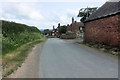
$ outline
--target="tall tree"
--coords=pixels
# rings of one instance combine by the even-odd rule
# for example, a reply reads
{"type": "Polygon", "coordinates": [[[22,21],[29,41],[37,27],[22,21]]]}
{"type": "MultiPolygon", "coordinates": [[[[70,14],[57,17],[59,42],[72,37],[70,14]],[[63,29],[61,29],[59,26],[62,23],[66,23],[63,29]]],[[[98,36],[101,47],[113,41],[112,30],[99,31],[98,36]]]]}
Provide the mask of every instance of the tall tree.
{"type": "Polygon", "coordinates": [[[61,26],[60,25],[59,33],[61,34],[65,34],[67,30],[67,26],[65,25],[61,26]]]}
{"type": "Polygon", "coordinates": [[[79,11],[78,17],[81,17],[80,21],[83,22],[85,21],[87,17],[88,17],[94,12],[97,10],[97,7],[91,7],[93,8],[88,7],[86,8],[81,8],[79,11]]]}

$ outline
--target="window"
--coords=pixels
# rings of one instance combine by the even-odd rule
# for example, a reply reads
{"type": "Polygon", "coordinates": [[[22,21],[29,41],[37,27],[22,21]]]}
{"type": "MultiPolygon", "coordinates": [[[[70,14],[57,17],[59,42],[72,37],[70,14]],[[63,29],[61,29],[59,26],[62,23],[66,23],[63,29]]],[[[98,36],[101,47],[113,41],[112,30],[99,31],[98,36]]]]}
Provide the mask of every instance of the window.
{"type": "Polygon", "coordinates": [[[54,33],[52,33],[52,36],[54,36],[54,33]]]}
{"type": "Polygon", "coordinates": [[[82,27],[80,27],[80,30],[82,30],[82,27]]]}

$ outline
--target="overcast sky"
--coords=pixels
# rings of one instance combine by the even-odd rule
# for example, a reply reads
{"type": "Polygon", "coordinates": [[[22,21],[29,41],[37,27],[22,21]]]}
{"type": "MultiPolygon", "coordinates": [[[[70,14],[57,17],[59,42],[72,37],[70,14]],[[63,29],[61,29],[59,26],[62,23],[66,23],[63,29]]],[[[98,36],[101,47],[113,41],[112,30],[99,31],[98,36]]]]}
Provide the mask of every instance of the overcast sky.
{"type": "Polygon", "coordinates": [[[68,0],[70,1],[64,0],[56,0],[58,1],[52,0],[21,0],[0,0],[0,15],[1,13],[0,19],[5,20],[14,21],[20,23],[26,24],[31,26],[35,26],[40,29],[52,29],[52,27],[54,24],[56,28],[59,22],[61,25],[65,25],[69,23],[70,25],[71,21],[71,18],[74,17],[76,21],[80,21],[80,18],[77,17],[77,15],[79,11],[80,8],[92,7],[99,7],[103,5],[107,0],[97,0],[68,0]]]}

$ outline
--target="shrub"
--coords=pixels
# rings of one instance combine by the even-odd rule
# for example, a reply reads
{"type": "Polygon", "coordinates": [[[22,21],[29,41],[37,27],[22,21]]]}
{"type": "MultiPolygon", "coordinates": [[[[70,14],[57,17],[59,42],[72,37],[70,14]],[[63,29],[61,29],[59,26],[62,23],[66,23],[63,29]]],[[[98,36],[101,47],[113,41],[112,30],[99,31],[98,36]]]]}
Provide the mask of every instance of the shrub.
{"type": "Polygon", "coordinates": [[[5,21],[2,21],[3,25],[2,23],[2,53],[3,55],[9,52],[14,50],[24,44],[29,42],[34,41],[38,39],[42,39],[40,38],[45,37],[41,34],[40,30],[35,27],[33,27],[18,23],[5,21]]]}

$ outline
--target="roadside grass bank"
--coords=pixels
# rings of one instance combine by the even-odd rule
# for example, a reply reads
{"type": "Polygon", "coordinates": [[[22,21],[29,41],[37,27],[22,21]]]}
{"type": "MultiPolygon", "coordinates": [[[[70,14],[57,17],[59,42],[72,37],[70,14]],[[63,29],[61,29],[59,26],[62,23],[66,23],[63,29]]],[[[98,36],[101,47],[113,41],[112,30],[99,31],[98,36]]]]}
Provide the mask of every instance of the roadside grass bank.
{"type": "MultiPolygon", "coordinates": [[[[75,39],[63,39],[63,40],[83,40],[83,38],[75,38],[75,39]]],[[[62,39],[62,38],[61,38],[62,39]]]]}
{"type": "Polygon", "coordinates": [[[58,38],[55,36],[49,36],[46,38],[58,38]]]}
{"type": "Polygon", "coordinates": [[[38,43],[46,40],[47,39],[40,31],[40,30],[33,26],[29,26],[24,24],[18,23],[7,21],[2,20],[2,36],[1,34],[2,38],[2,77],[6,77],[16,70],[17,70],[18,67],[20,67],[22,63],[23,63],[29,52],[32,48],[34,45],[38,43]]]}
{"type": "Polygon", "coordinates": [[[115,47],[111,47],[106,45],[99,45],[101,44],[97,45],[98,44],[94,45],[82,42],[77,42],[77,44],[85,45],[85,46],[93,48],[99,51],[101,51],[105,53],[111,54],[117,56],[119,56],[120,54],[120,49],[115,47]]]}
{"type": "Polygon", "coordinates": [[[2,21],[2,53],[3,57],[5,54],[15,50],[22,45],[27,43],[30,42],[35,41],[33,40],[39,39],[45,36],[40,32],[40,30],[33,26],[30,26],[23,24],[12,22],[6,21],[2,21]]]}
{"type": "Polygon", "coordinates": [[[16,70],[19,68],[17,67],[21,67],[21,65],[27,57],[30,52],[34,46],[36,44],[42,42],[46,40],[46,38],[41,38],[43,39],[39,39],[25,44],[15,50],[11,52],[6,54],[7,55],[2,56],[2,68],[3,70],[2,77],[7,77],[8,76],[16,70]]]}

